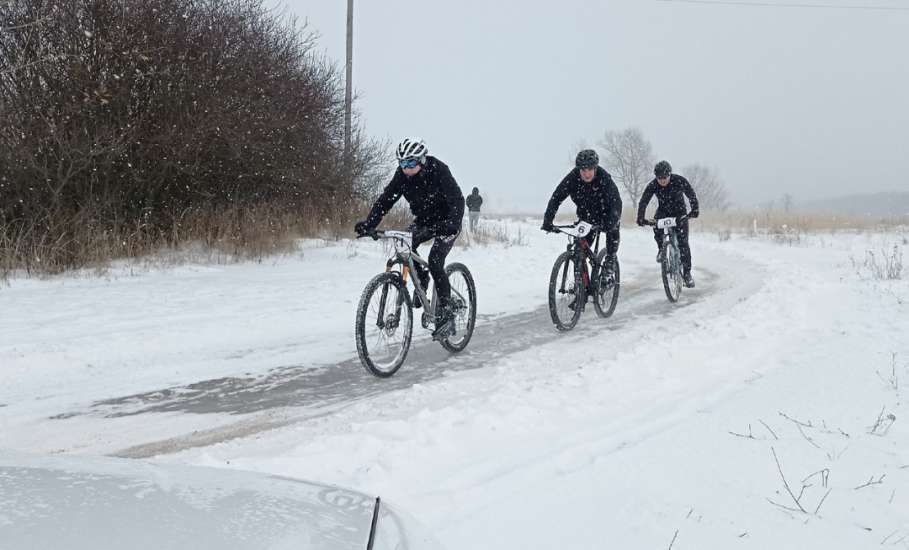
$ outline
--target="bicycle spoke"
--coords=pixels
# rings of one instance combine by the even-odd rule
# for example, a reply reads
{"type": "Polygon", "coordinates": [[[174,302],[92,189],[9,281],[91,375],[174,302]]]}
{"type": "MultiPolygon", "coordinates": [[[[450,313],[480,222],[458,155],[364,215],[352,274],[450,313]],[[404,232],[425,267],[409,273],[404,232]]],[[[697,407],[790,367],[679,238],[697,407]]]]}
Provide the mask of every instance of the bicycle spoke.
{"type": "Polygon", "coordinates": [[[467,284],[464,278],[459,273],[455,272],[450,279],[452,304],[457,304],[458,308],[454,313],[454,321],[456,329],[456,334],[464,332],[467,328],[469,309],[470,305],[469,302],[467,284]]]}
{"type": "Polygon", "coordinates": [[[372,360],[377,364],[381,365],[394,360],[400,354],[404,339],[402,324],[409,320],[403,317],[410,313],[407,308],[396,304],[403,299],[396,287],[386,284],[374,293],[368,308],[370,314],[366,324],[367,334],[367,341],[372,343],[369,347],[372,360]],[[382,297],[383,293],[385,304],[382,308],[382,297]]]}
{"type": "Polygon", "coordinates": [[[577,299],[585,291],[578,287],[579,267],[577,263],[576,250],[571,253],[565,252],[558,257],[550,275],[549,294],[549,304],[550,314],[554,323],[559,330],[570,330],[577,322],[584,306],[583,302],[577,299]]]}

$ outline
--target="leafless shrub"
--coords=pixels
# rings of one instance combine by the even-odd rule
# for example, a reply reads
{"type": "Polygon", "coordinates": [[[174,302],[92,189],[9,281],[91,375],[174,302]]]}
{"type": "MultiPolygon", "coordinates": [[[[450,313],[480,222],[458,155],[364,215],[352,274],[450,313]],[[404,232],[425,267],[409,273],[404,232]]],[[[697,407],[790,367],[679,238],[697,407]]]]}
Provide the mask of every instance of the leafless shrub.
{"type": "Polygon", "coordinates": [[[884,416],[885,408],[883,406],[874,424],[869,428],[867,433],[871,435],[885,436],[894,423],[895,423],[896,417],[892,412],[884,416]]]}
{"type": "Polygon", "coordinates": [[[784,223],[783,225],[769,229],[768,233],[773,241],[780,244],[785,244],[789,246],[801,242],[801,230],[796,227],[792,227],[784,223]]]}
{"type": "Polygon", "coordinates": [[[753,435],[751,426],[749,423],[748,428],[748,433],[746,434],[735,432],[731,430],[727,432],[731,435],[742,438],[755,440],[759,439],[753,435]]]}
{"type": "Polygon", "coordinates": [[[527,238],[522,227],[512,228],[506,223],[494,220],[481,220],[475,231],[462,231],[461,235],[456,242],[456,246],[462,246],[465,248],[496,243],[504,244],[506,247],[515,246],[526,246],[528,242],[527,238]]]}
{"type": "Polygon", "coordinates": [[[874,476],[871,476],[868,481],[852,489],[857,490],[874,485],[878,485],[882,484],[886,474],[881,474],[877,480],[874,479],[874,476]]]}
{"type": "Polygon", "coordinates": [[[343,158],[343,79],[336,67],[315,53],[315,36],[290,18],[265,6],[263,0],[10,0],[0,3],[0,218],[0,269],[48,273],[177,244],[202,234],[206,243],[253,255],[284,246],[292,235],[280,233],[279,226],[305,232],[304,222],[323,229],[327,219],[340,230],[360,203],[373,191],[382,172],[383,146],[355,132],[351,157],[343,158]]]}
{"type": "Polygon", "coordinates": [[[824,469],[811,474],[802,480],[802,486],[797,495],[794,493],[785,476],[775,449],[771,447],[772,454],[774,459],[784,487],[787,493],[796,507],[789,506],[767,499],[770,503],[780,508],[793,512],[799,512],[805,514],[809,513],[803,501],[806,490],[814,486],[811,480],[817,477],[820,481],[821,487],[828,489],[824,495],[819,500],[812,514],[817,515],[822,505],[832,490],[828,488],[829,476],[829,469],[824,469]]]}
{"type": "Polygon", "coordinates": [[[882,375],[880,371],[876,371],[876,373],[880,379],[888,385],[892,390],[897,391],[899,390],[899,378],[896,367],[897,363],[896,359],[897,355],[894,351],[891,354],[891,371],[886,378],[882,375]]]}
{"type": "Polygon", "coordinates": [[[779,438],[773,429],[766,423],[763,420],[759,419],[759,421],[767,430],[773,437],[776,440],[780,439],[779,438]]]}
{"type": "Polygon", "coordinates": [[[714,231],[728,229],[735,232],[755,237],[768,235],[784,226],[802,234],[849,232],[856,233],[897,229],[905,224],[906,219],[895,219],[837,215],[818,213],[761,209],[751,211],[731,210],[723,212],[703,208],[700,216],[693,225],[694,229],[714,231]]]}
{"type": "Polygon", "coordinates": [[[899,245],[894,245],[889,253],[885,250],[881,250],[879,255],[872,250],[867,250],[862,266],[872,279],[880,281],[883,280],[898,280],[902,278],[903,264],[903,257],[902,250],[899,245]]]}

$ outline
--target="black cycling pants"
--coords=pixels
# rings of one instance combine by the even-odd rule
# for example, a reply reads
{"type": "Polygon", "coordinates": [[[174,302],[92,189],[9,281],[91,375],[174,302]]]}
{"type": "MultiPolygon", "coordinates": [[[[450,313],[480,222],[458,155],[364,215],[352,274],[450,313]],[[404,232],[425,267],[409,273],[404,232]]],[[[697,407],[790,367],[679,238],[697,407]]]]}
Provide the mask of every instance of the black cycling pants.
{"type": "MultiPolygon", "coordinates": [[[[618,227],[607,231],[602,231],[605,235],[605,243],[607,254],[611,256],[616,256],[620,242],[620,231],[618,227]]],[[[583,240],[587,241],[589,246],[593,247],[593,242],[596,236],[595,234],[591,233],[586,236],[583,240]]]]}
{"type": "MultiPolygon", "coordinates": [[[[413,233],[412,249],[415,253],[420,244],[431,239],[435,239],[430,251],[428,259],[429,271],[436,285],[437,292],[440,300],[440,305],[445,306],[450,302],[450,284],[445,269],[445,260],[452,248],[459,233],[452,235],[440,235],[430,228],[417,227],[412,229],[413,233]]],[[[428,283],[426,270],[421,264],[415,263],[425,287],[428,283]]]]}
{"type": "MultiPolygon", "coordinates": [[[[677,235],[680,254],[683,267],[685,273],[689,273],[692,265],[690,248],[689,243],[689,221],[686,217],[677,227],[677,235]]],[[[654,228],[654,237],[657,244],[658,250],[661,249],[663,240],[663,230],[658,228],[654,228]]]]}

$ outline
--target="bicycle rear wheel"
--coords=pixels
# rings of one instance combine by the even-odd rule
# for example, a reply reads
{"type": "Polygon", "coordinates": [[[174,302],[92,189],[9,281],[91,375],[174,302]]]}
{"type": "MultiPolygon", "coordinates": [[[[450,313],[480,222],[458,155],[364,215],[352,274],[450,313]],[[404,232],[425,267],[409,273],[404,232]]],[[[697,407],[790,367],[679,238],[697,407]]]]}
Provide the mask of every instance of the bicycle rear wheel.
{"type": "Polygon", "coordinates": [[[358,355],[364,367],[370,374],[382,378],[390,377],[401,367],[408,353],[412,335],[413,319],[412,308],[407,295],[407,289],[399,274],[392,272],[378,274],[367,284],[361,296],[357,311],[355,330],[358,355]]]}
{"type": "Polygon", "coordinates": [[[474,331],[476,316],[476,290],[473,278],[466,266],[460,263],[453,263],[446,266],[446,270],[451,288],[451,304],[455,327],[455,333],[440,342],[445,349],[454,353],[462,351],[468,344],[474,331]]]}
{"type": "Polygon", "coordinates": [[[581,278],[581,271],[577,264],[577,258],[575,254],[565,251],[558,257],[552,269],[549,286],[549,308],[552,320],[558,330],[563,331],[571,330],[577,323],[584,308],[587,296],[581,278]]]}
{"type": "Polygon", "coordinates": [[[670,302],[674,303],[678,301],[680,297],[682,285],[682,279],[680,255],[677,247],[670,243],[664,245],[663,252],[663,260],[661,264],[661,275],[664,288],[667,298],[670,302]]]}
{"type": "Polygon", "coordinates": [[[614,272],[613,277],[606,278],[606,261],[607,255],[606,250],[601,250],[597,256],[597,279],[594,292],[594,309],[599,316],[605,318],[609,317],[614,313],[619,295],[620,289],[620,271],[618,258],[615,259],[614,272]]]}

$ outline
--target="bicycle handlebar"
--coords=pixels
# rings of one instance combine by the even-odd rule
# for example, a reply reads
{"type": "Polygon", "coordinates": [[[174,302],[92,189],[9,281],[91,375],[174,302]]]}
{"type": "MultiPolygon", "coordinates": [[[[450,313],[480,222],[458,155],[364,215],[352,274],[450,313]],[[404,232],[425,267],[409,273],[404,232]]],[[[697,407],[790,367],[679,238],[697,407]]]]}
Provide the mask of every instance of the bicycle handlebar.
{"type": "MultiPolygon", "coordinates": [[[[553,230],[552,233],[560,233],[568,235],[575,238],[582,238],[572,232],[566,231],[563,229],[572,229],[576,228],[579,224],[588,222],[579,221],[573,224],[563,225],[552,225],[553,230]]],[[[590,233],[601,231],[600,226],[591,224],[590,233]]]]}
{"type": "Polygon", "coordinates": [[[389,230],[371,229],[363,234],[357,235],[357,239],[369,236],[374,240],[385,239],[393,239],[405,241],[411,237],[411,233],[405,231],[389,230]]]}
{"type": "MultiPolygon", "coordinates": [[[[657,221],[656,219],[644,219],[643,221],[643,225],[648,226],[655,226],[657,221]]],[[[686,214],[675,218],[679,224],[680,223],[686,219],[690,217],[686,214]]]]}

